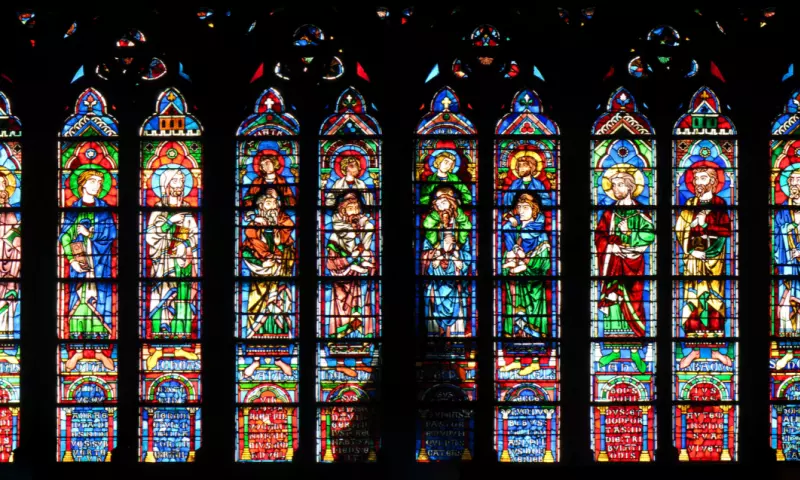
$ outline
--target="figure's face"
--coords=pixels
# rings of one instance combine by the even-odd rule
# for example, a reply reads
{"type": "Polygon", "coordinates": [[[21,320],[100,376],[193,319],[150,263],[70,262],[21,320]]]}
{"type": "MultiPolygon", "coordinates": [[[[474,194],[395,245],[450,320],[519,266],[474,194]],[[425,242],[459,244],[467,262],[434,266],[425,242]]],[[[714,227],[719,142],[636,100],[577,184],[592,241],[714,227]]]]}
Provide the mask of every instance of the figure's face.
{"type": "Polygon", "coordinates": [[[357,162],[350,162],[347,166],[345,172],[348,176],[353,177],[358,177],[360,172],[358,171],[360,170],[357,162]]]}
{"type": "MultiPolygon", "coordinates": [[[[708,172],[699,172],[696,174],[694,176],[693,182],[696,187],[700,186],[707,187],[711,184],[711,178],[708,172]]],[[[707,191],[707,188],[703,189],[707,191]]]]}
{"type": "Polygon", "coordinates": [[[622,200],[628,197],[631,193],[630,189],[624,180],[620,178],[614,178],[612,181],[612,188],[614,196],[617,200],[622,200]]]}
{"type": "Polygon", "coordinates": [[[91,176],[86,182],[83,187],[84,193],[90,196],[95,197],[99,194],[102,184],[103,178],[100,176],[91,176]]]}
{"type": "Polygon", "coordinates": [[[530,161],[526,160],[520,160],[517,164],[517,169],[519,177],[526,177],[532,174],[532,167],[530,161]]]}
{"type": "Polygon", "coordinates": [[[533,216],[533,209],[531,205],[527,203],[521,203],[517,205],[517,212],[521,219],[521,220],[526,221],[532,220],[533,216]]]}
{"type": "Polygon", "coordinates": [[[361,212],[359,203],[356,201],[351,201],[346,204],[345,209],[345,213],[349,216],[353,216],[360,215],[361,212]]]}
{"type": "Polygon", "coordinates": [[[800,198],[800,173],[792,173],[788,179],[788,183],[790,190],[790,197],[794,199],[800,198]]]}
{"type": "Polygon", "coordinates": [[[435,208],[439,211],[447,211],[450,205],[446,198],[437,198],[435,202],[435,208]]]}
{"type": "Polygon", "coordinates": [[[184,185],[184,179],[183,175],[179,174],[177,174],[173,176],[168,185],[173,188],[180,188],[182,189],[184,185]]]}
{"type": "Polygon", "coordinates": [[[444,173],[448,173],[451,172],[454,166],[454,162],[449,158],[445,157],[440,161],[438,170],[444,173]]]}
{"type": "Polygon", "coordinates": [[[275,169],[273,161],[271,157],[265,157],[260,160],[260,168],[261,172],[268,175],[274,173],[275,169]]]}
{"type": "Polygon", "coordinates": [[[272,211],[277,210],[278,206],[278,202],[276,198],[272,197],[268,197],[263,200],[262,204],[262,208],[266,211],[272,211]]]}

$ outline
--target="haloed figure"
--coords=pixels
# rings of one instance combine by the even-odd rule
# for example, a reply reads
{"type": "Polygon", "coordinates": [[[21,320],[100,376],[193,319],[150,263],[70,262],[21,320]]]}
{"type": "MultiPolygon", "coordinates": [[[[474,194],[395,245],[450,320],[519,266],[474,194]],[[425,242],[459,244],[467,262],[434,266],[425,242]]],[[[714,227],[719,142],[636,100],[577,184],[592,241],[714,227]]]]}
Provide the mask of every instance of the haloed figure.
{"type": "MultiPolygon", "coordinates": [[[[149,256],[152,266],[148,276],[159,280],[151,290],[150,307],[149,311],[154,335],[165,334],[186,337],[191,333],[192,321],[195,316],[197,294],[191,279],[197,276],[197,264],[199,256],[199,234],[198,225],[193,212],[176,210],[158,210],[152,212],[147,223],[146,238],[149,256]]],[[[189,207],[189,203],[184,199],[185,177],[181,169],[168,169],[161,176],[161,181],[164,186],[162,198],[155,204],[157,208],[179,209],[189,207]]]]}
{"type": "Polygon", "coordinates": [[[296,199],[292,190],[289,186],[285,177],[276,172],[280,166],[280,157],[275,154],[267,154],[259,157],[257,172],[259,176],[251,184],[243,200],[243,206],[248,207],[253,205],[257,198],[269,189],[273,190],[279,193],[281,203],[288,207],[293,207],[296,203],[296,199]]]}
{"type": "MultiPolygon", "coordinates": [[[[609,177],[616,202],[613,208],[603,211],[599,219],[595,232],[595,244],[597,251],[598,269],[602,278],[597,308],[603,315],[603,338],[632,338],[645,336],[647,323],[644,298],[645,253],[655,240],[655,228],[651,218],[632,197],[636,186],[634,176],[627,172],[619,172],[609,177]]],[[[605,366],[621,357],[620,350],[630,350],[631,358],[641,372],[646,371],[646,366],[637,349],[630,344],[622,343],[616,344],[605,342],[604,347],[613,351],[599,359],[600,365],[605,366]]]]}
{"type": "MultiPolygon", "coordinates": [[[[786,200],[783,204],[784,208],[776,211],[774,225],[774,246],[773,255],[779,273],[783,278],[779,279],[777,304],[779,325],[778,330],[780,337],[800,337],[800,169],[796,169],[787,177],[788,195],[786,200]]],[[[778,370],[783,369],[795,356],[795,350],[800,350],[800,343],[794,343],[794,348],[789,350],[775,365],[778,370]]]]}
{"type": "MultiPolygon", "coordinates": [[[[19,296],[18,285],[15,281],[20,276],[21,245],[20,226],[19,221],[15,212],[0,209],[0,338],[8,338],[14,335],[15,320],[19,296]]],[[[0,175],[0,208],[5,209],[11,206],[9,202],[10,198],[8,181],[5,175],[0,175]]]]}
{"type": "Polygon", "coordinates": [[[337,197],[349,191],[360,196],[366,206],[374,206],[375,202],[373,194],[368,188],[365,182],[361,178],[364,173],[361,167],[361,159],[356,156],[344,156],[341,160],[340,167],[344,177],[338,179],[334,182],[326,196],[326,206],[332,206],[336,205],[337,197]]]}
{"type": "Polygon", "coordinates": [[[110,283],[102,281],[112,278],[112,246],[117,237],[117,231],[114,218],[109,211],[89,209],[93,207],[100,208],[108,206],[106,202],[98,197],[102,188],[104,176],[103,172],[89,169],[82,172],[77,179],[77,187],[80,198],[73,204],[73,208],[64,213],[59,240],[64,255],[69,264],[69,298],[67,318],[70,338],[95,339],[109,338],[112,331],[111,320],[113,306],[112,301],[112,287],[110,283]]]}
{"type": "Polygon", "coordinates": [[[725,336],[726,315],[725,302],[725,280],[719,277],[726,274],[726,250],[732,227],[725,200],[715,194],[718,183],[716,168],[694,168],[693,183],[696,195],[686,201],[686,209],[682,210],[675,226],[677,240],[683,251],[684,275],[684,305],[680,314],[686,336],[691,341],[685,345],[692,350],[680,362],[680,368],[685,368],[700,357],[700,348],[710,348],[712,357],[727,366],[732,366],[732,359],[720,351],[727,344],[712,339],[725,336]]]}

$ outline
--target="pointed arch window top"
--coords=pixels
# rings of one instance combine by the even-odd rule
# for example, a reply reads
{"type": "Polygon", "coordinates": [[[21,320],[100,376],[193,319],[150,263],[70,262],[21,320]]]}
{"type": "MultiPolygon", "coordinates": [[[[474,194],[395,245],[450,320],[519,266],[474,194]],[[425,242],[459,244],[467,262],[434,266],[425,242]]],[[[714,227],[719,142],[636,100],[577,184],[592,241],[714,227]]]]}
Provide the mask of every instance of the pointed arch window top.
{"type": "Polygon", "coordinates": [[[460,112],[460,102],[454,91],[449,87],[444,87],[435,94],[431,106],[431,111],[424,115],[417,127],[417,134],[422,135],[432,135],[436,134],[445,135],[472,135],[476,134],[476,129],[470,120],[460,112]]]}
{"type": "Polygon", "coordinates": [[[299,134],[299,124],[295,117],[290,114],[285,112],[285,105],[281,95],[275,88],[270,88],[262,93],[256,102],[255,109],[255,113],[250,115],[242,122],[237,131],[237,136],[291,136],[299,134]]]}
{"type": "Polygon", "coordinates": [[[17,116],[12,115],[10,102],[7,97],[3,92],[0,92],[0,138],[7,137],[17,137],[21,136],[21,124],[17,116]]]}
{"type": "Polygon", "coordinates": [[[656,134],[654,130],[646,116],[640,113],[638,106],[634,98],[627,89],[620,87],[612,93],[607,104],[607,111],[600,115],[593,125],[592,134],[600,136],[607,135],[639,135],[648,136],[656,134]]]}
{"type": "Polygon", "coordinates": [[[182,94],[175,88],[171,87],[163,91],[159,96],[156,103],[156,113],[145,121],[141,129],[141,135],[146,136],[198,136],[202,134],[202,127],[196,118],[187,112],[188,106],[182,94]]]}
{"type": "Polygon", "coordinates": [[[498,47],[502,39],[498,30],[493,25],[485,24],[477,27],[471,34],[471,39],[474,46],[483,47],[498,47]]]}
{"type": "Polygon", "coordinates": [[[710,88],[703,86],[694,95],[690,104],[689,112],[680,117],[674,128],[674,135],[736,135],[736,130],[729,118],[721,114],[721,105],[717,96],[710,88]]]}
{"type": "Polygon", "coordinates": [[[501,135],[517,135],[521,134],[534,135],[559,135],[560,131],[558,125],[546,116],[543,112],[544,108],[538,95],[532,90],[526,89],[517,93],[514,98],[512,103],[511,112],[504,115],[498,123],[496,130],[496,134],[501,135]]]}
{"type": "Polygon", "coordinates": [[[772,130],[772,135],[797,135],[800,131],[800,106],[800,89],[793,91],[784,109],[784,110],[773,123],[772,130]]]}
{"type": "Polygon", "coordinates": [[[118,122],[114,117],[108,114],[106,101],[102,95],[94,88],[89,88],[82,93],[78,98],[75,107],[75,113],[70,116],[66,121],[62,130],[62,136],[67,137],[109,137],[118,135],[118,122]]]}
{"type": "Polygon", "coordinates": [[[380,127],[375,119],[367,113],[367,105],[363,96],[354,87],[349,87],[342,93],[337,101],[337,108],[336,113],[330,116],[324,121],[320,130],[320,135],[326,136],[343,135],[379,135],[382,133],[380,127]]]}

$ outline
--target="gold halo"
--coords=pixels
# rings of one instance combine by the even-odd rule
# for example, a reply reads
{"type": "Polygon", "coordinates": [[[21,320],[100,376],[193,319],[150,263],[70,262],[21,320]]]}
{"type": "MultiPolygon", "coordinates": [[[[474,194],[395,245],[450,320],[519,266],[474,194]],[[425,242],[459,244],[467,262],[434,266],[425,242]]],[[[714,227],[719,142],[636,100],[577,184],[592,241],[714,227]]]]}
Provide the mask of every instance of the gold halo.
{"type": "Polygon", "coordinates": [[[534,158],[536,161],[535,170],[532,174],[532,177],[536,177],[543,170],[544,160],[539,152],[535,150],[519,150],[511,155],[509,162],[509,167],[510,171],[514,173],[514,175],[518,177],[516,167],[517,161],[519,157],[525,157],[525,156],[534,158]]]}
{"type": "Polygon", "coordinates": [[[0,175],[5,176],[7,185],[6,190],[8,194],[9,202],[16,189],[16,178],[14,174],[10,170],[5,167],[0,166],[0,175]]]}
{"type": "Polygon", "coordinates": [[[613,199],[615,198],[613,194],[612,187],[611,177],[619,173],[627,173],[633,176],[636,187],[632,195],[633,198],[638,197],[644,189],[645,182],[643,173],[633,165],[625,163],[619,163],[608,168],[603,174],[602,183],[602,187],[607,196],[613,199]]]}

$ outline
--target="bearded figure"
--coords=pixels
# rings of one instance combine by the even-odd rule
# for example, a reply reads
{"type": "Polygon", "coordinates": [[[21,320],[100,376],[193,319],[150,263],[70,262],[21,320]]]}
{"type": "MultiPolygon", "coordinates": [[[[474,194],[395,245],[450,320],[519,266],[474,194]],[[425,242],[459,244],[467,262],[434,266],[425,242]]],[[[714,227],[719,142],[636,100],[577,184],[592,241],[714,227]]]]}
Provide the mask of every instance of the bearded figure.
{"type": "Polygon", "coordinates": [[[328,335],[335,338],[352,338],[371,337],[374,333],[373,300],[372,283],[363,279],[375,274],[376,266],[373,248],[373,239],[375,231],[375,223],[371,216],[362,210],[361,203],[358,195],[354,193],[345,193],[340,199],[332,219],[332,230],[326,245],[326,266],[332,277],[342,277],[330,285],[332,298],[330,303],[328,335]]]}
{"type": "MultiPolygon", "coordinates": [[[[645,252],[656,241],[655,226],[650,216],[633,197],[636,187],[635,178],[631,173],[620,171],[609,177],[612,193],[616,201],[614,207],[604,211],[600,214],[594,237],[597,254],[598,270],[602,278],[598,301],[598,311],[602,313],[603,337],[626,339],[646,336],[647,317],[644,298],[645,282],[642,278],[645,274],[645,252]]],[[[639,349],[628,343],[605,343],[604,347],[613,351],[599,359],[600,365],[605,366],[621,357],[621,350],[631,351],[631,358],[641,373],[646,371],[646,365],[639,353],[639,349]]]]}
{"type": "Polygon", "coordinates": [[[15,212],[6,210],[11,207],[9,200],[8,181],[5,175],[0,175],[0,216],[0,239],[1,243],[0,250],[0,338],[12,338],[15,330],[15,321],[19,297],[19,285],[17,281],[20,275],[21,257],[21,246],[20,223],[15,212]]]}
{"type": "MultiPolygon", "coordinates": [[[[295,244],[291,234],[295,223],[280,207],[280,198],[277,190],[269,189],[256,200],[257,209],[247,215],[249,223],[244,232],[242,259],[253,277],[293,276],[295,256],[295,244]]],[[[283,281],[260,279],[249,284],[247,312],[250,323],[250,335],[288,335],[291,329],[290,310],[292,303],[292,292],[283,281]]]]}
{"type": "Polygon", "coordinates": [[[732,367],[732,359],[720,351],[727,350],[727,343],[713,340],[725,336],[726,329],[725,280],[721,277],[727,274],[726,265],[728,241],[732,233],[732,223],[725,200],[716,195],[718,184],[717,167],[694,167],[692,182],[695,196],[688,199],[675,224],[676,239],[682,251],[684,302],[681,312],[681,320],[685,334],[689,340],[684,346],[692,351],[680,360],[680,368],[685,369],[695,360],[699,358],[701,347],[710,349],[712,358],[732,367]]]}
{"type": "MultiPolygon", "coordinates": [[[[424,236],[421,259],[421,274],[434,277],[455,277],[467,275],[472,257],[469,243],[472,226],[469,218],[460,207],[454,189],[449,186],[439,188],[434,194],[431,209],[423,221],[423,232],[424,236]]],[[[428,281],[425,287],[425,309],[429,336],[465,336],[465,324],[468,314],[466,284],[462,281],[445,278],[428,281]]]]}
{"type": "Polygon", "coordinates": [[[193,321],[199,311],[197,291],[192,281],[198,275],[199,247],[199,231],[195,213],[186,209],[191,205],[184,199],[185,183],[185,175],[181,169],[168,169],[161,174],[162,196],[155,206],[158,210],[152,212],[148,220],[145,237],[147,245],[147,254],[151,264],[147,277],[159,280],[151,288],[149,317],[154,335],[182,338],[188,338],[192,332],[193,321]]]}
{"type": "MultiPolygon", "coordinates": [[[[778,334],[782,337],[795,337],[800,336],[800,169],[794,169],[787,178],[788,195],[781,208],[774,213],[773,234],[774,239],[773,248],[773,257],[777,272],[783,278],[779,279],[776,303],[777,308],[778,334]]],[[[775,365],[778,370],[783,369],[794,357],[794,352],[800,349],[800,342],[790,342],[785,342],[787,346],[791,343],[791,347],[775,365]]]]}

